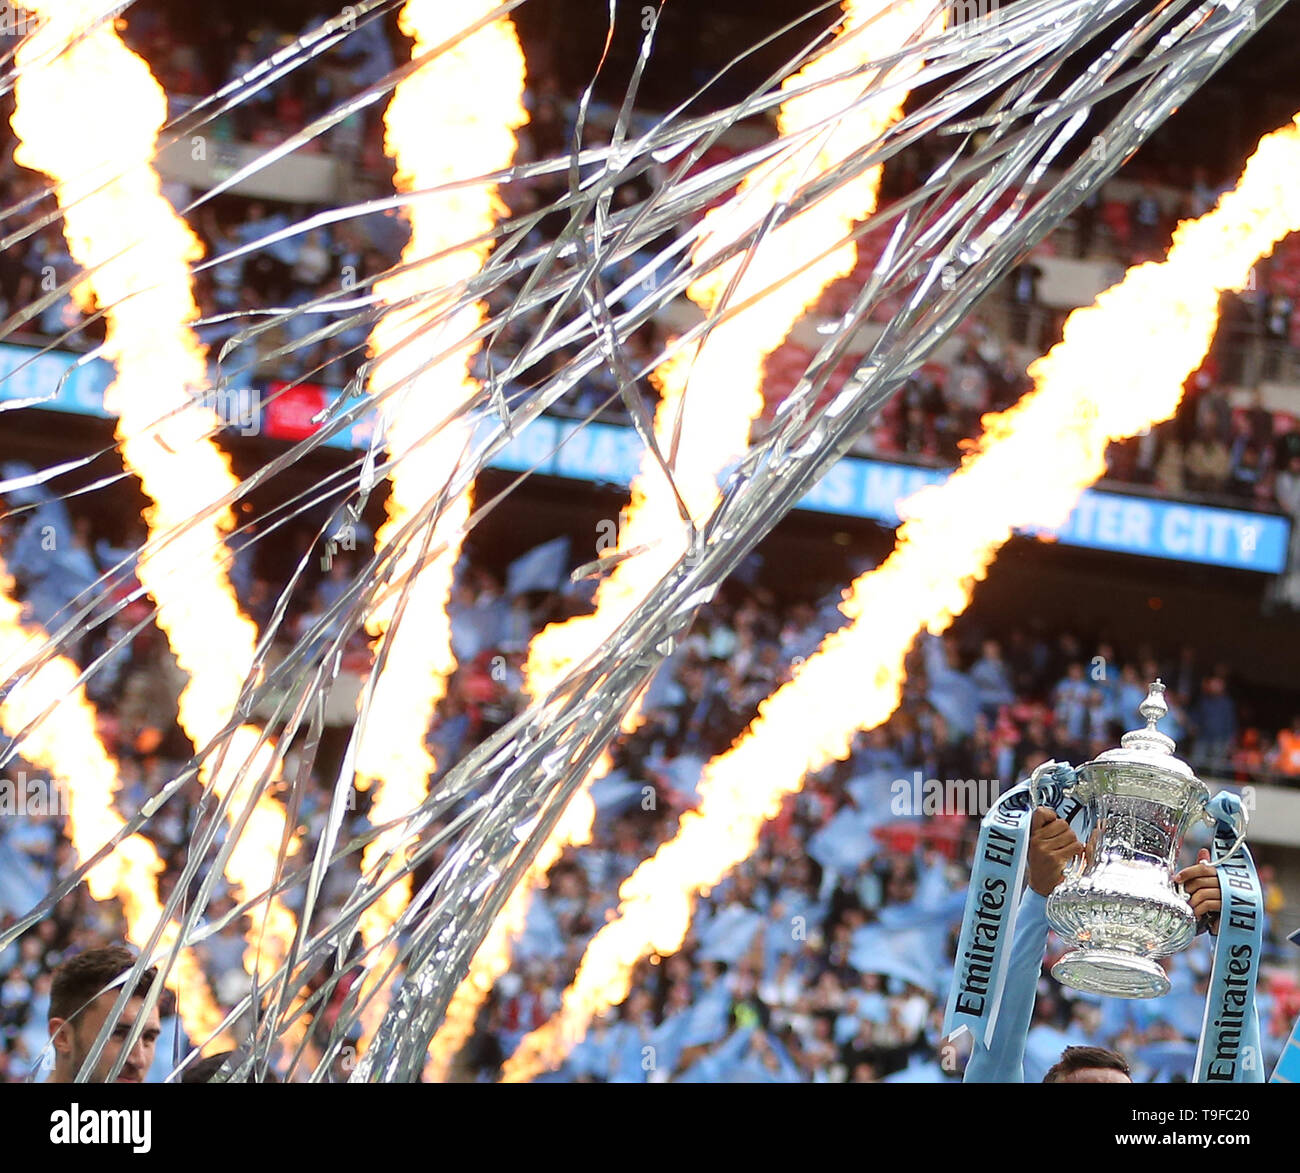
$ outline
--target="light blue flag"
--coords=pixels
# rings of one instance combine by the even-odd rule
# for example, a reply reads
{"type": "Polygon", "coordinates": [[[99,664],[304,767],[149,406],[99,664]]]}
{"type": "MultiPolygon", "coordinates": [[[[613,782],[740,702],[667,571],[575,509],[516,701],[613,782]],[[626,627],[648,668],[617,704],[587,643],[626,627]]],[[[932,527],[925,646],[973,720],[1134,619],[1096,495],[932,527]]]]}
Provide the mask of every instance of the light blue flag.
{"type": "Polygon", "coordinates": [[[566,1065],[576,1076],[588,1075],[605,1081],[609,1078],[611,1062],[613,1057],[613,1041],[609,1031],[591,1031],[570,1053],[566,1065]]]}
{"type": "Polygon", "coordinates": [[[529,906],[524,928],[515,946],[515,956],[518,961],[539,960],[552,960],[564,954],[565,942],[557,921],[545,900],[533,900],[529,906]]]}
{"type": "Polygon", "coordinates": [[[33,991],[30,998],[27,1019],[18,1037],[24,1042],[27,1055],[34,1060],[47,1046],[50,1040],[48,1024],[49,1012],[49,992],[42,994],[33,991]]]}
{"type": "Polygon", "coordinates": [[[1063,1031],[1044,1024],[1039,1024],[1030,1030],[1026,1039],[1024,1054],[1024,1083],[1041,1083],[1048,1070],[1058,1062],[1064,1049],[1068,1046],[1087,1045],[1087,1040],[1078,1027],[1063,1031]]]}
{"type": "Polygon", "coordinates": [[[734,1083],[773,1083],[784,1084],[804,1082],[799,1072],[779,1063],[774,1071],[750,1047],[751,1051],[727,1073],[727,1081],[734,1083]]]}
{"type": "Polygon", "coordinates": [[[680,754],[665,766],[665,772],[668,776],[669,783],[684,803],[689,806],[697,805],[699,800],[698,788],[703,776],[706,760],[702,755],[686,752],[680,754]]]}
{"type": "Polygon", "coordinates": [[[677,678],[678,670],[685,661],[686,655],[685,645],[681,645],[671,655],[660,664],[653,675],[644,695],[642,706],[644,712],[651,712],[657,709],[675,706],[685,700],[685,692],[677,678]]]}
{"type": "Polygon", "coordinates": [[[657,1064],[657,1056],[653,1048],[652,1034],[643,1035],[639,1028],[630,1023],[619,1023],[611,1033],[615,1040],[612,1048],[609,1081],[621,1083],[644,1083],[650,1070],[657,1064]]]}
{"type": "Polygon", "coordinates": [[[448,607],[453,651],[459,663],[467,663],[473,660],[482,652],[500,646],[505,629],[507,612],[498,606],[466,608],[452,605],[448,607]]]}
{"type": "Polygon", "coordinates": [[[598,779],[590,786],[589,793],[596,810],[598,818],[606,819],[614,818],[641,802],[643,795],[643,783],[632,781],[622,770],[614,770],[607,775],[598,779]]]}
{"type": "Polygon", "coordinates": [[[902,1083],[943,1083],[946,1077],[938,1062],[914,1059],[903,1070],[884,1077],[881,1082],[902,1083]]]}
{"type": "MultiPolygon", "coordinates": [[[[1172,1082],[1176,1076],[1190,1082],[1194,1076],[1197,1044],[1190,1041],[1170,1040],[1148,1044],[1136,1049],[1131,1058],[1151,1075],[1147,1082],[1172,1082]]],[[[1197,1011],[1203,1010],[1203,1004],[1197,1011]]]]}
{"type": "Polygon", "coordinates": [[[676,1067],[685,1048],[684,1040],[691,1023],[692,1009],[688,1007],[667,1017],[654,1031],[649,1043],[654,1049],[653,1057],[656,1070],[671,1072],[676,1067]]]}
{"type": "Polygon", "coordinates": [[[720,961],[731,965],[737,963],[745,955],[763,924],[759,913],[738,905],[730,905],[719,912],[700,939],[700,947],[697,953],[699,959],[705,961],[720,961]]]}
{"type": "Polygon", "coordinates": [[[829,911],[828,902],[816,900],[808,894],[796,889],[783,889],[777,896],[764,928],[764,972],[771,975],[781,956],[802,951],[810,934],[824,923],[829,911]]]}
{"type": "Polygon", "coordinates": [[[856,775],[845,784],[845,788],[860,812],[877,814],[882,821],[892,817],[891,809],[892,785],[899,777],[911,777],[910,772],[906,773],[883,770],[873,770],[856,775]]]}
{"type": "MultiPolygon", "coordinates": [[[[1300,1017],[1298,1017],[1287,1042],[1282,1051],[1269,1082],[1288,1083],[1300,1083],[1300,1017]]],[[[1289,935],[1287,940],[1300,947],[1300,928],[1289,935]]]]}
{"type": "Polygon", "coordinates": [[[809,855],[826,869],[842,875],[852,875],[871,856],[878,846],[871,832],[879,822],[875,817],[845,806],[826,824],[809,838],[806,851],[809,855]]]}
{"type": "Polygon", "coordinates": [[[713,1053],[705,1056],[685,1072],[676,1082],[697,1083],[729,1082],[733,1071],[738,1067],[747,1048],[755,1028],[749,1027],[737,1031],[719,1045],[713,1053]]]}
{"type": "Polygon", "coordinates": [[[765,1037],[770,1048],[776,1055],[781,1065],[782,1073],[787,1077],[786,1082],[804,1082],[804,1076],[783,1044],[776,1037],[766,1032],[765,1037]]]}
{"type": "Polygon", "coordinates": [[[44,500],[34,509],[20,516],[21,526],[7,552],[6,561],[12,573],[21,579],[33,581],[43,578],[48,572],[52,553],[56,552],[61,542],[66,544],[72,532],[71,519],[64,502],[55,500],[44,500]]]}
{"type": "Polygon", "coordinates": [[[949,968],[942,952],[934,952],[927,932],[923,929],[890,930],[879,924],[861,926],[852,936],[849,957],[849,964],[860,973],[874,973],[912,983],[931,992],[939,991],[949,968]]]}
{"type": "Polygon", "coordinates": [[[190,1048],[190,1043],[177,1016],[169,1016],[162,1018],[152,1065],[145,1078],[145,1083],[162,1083],[178,1061],[190,1048]]]}
{"type": "Polygon", "coordinates": [[[973,732],[980,709],[980,698],[978,688],[968,675],[950,667],[947,663],[942,641],[937,636],[926,636],[924,640],[924,655],[929,685],[927,700],[944,718],[953,732],[968,735],[973,732]]]}
{"type": "Polygon", "coordinates": [[[839,1014],[835,1020],[832,1037],[836,1045],[842,1047],[851,1041],[858,1032],[864,1020],[855,1014],[839,1014]]]}
{"type": "Polygon", "coordinates": [[[940,903],[928,907],[920,903],[919,892],[917,898],[905,904],[889,905],[879,910],[878,923],[891,930],[901,930],[915,928],[937,929],[941,932],[948,925],[960,919],[964,909],[966,893],[959,889],[945,892],[940,903]]]}
{"type": "Polygon", "coordinates": [[[506,596],[511,597],[533,590],[552,591],[560,590],[567,576],[570,554],[570,539],[566,534],[533,548],[509,564],[506,577],[506,596]]]}
{"type": "MultiPolygon", "coordinates": [[[[947,877],[945,868],[941,862],[929,865],[920,865],[920,873],[915,896],[911,904],[922,910],[937,910],[946,907],[954,894],[961,896],[961,891],[955,892],[947,877]]],[[[959,904],[957,908],[957,916],[961,915],[964,904],[959,904]]]]}
{"type": "Polygon", "coordinates": [[[1163,997],[1152,1000],[1159,1016],[1173,1025],[1185,1039],[1196,1040],[1199,1036],[1204,1015],[1205,997],[1187,984],[1182,988],[1163,997]]]}
{"type": "Polygon", "coordinates": [[[729,1031],[731,996],[725,985],[720,982],[700,996],[689,1012],[689,1021],[683,1029],[679,1041],[683,1048],[710,1045],[724,1039],[729,1031]]]}

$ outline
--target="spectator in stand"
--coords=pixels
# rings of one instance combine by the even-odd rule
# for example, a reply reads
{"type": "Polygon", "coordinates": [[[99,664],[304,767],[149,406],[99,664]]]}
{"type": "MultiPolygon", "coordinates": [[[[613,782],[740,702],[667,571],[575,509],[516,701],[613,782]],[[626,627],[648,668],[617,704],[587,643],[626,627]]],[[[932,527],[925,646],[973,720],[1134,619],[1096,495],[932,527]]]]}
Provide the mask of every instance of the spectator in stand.
{"type": "Polygon", "coordinates": [[[968,344],[951,368],[946,389],[946,401],[956,416],[957,429],[962,436],[970,437],[978,434],[980,429],[980,417],[988,408],[989,383],[984,364],[975,346],[968,344]]]}
{"type": "Polygon", "coordinates": [[[1266,758],[1259,730],[1254,728],[1248,728],[1242,731],[1240,744],[1231,757],[1231,766],[1237,781],[1248,782],[1263,774],[1266,764],[1266,758]]]}
{"type": "Polygon", "coordinates": [[[1292,719],[1289,728],[1280,730],[1277,737],[1277,744],[1272,763],[1273,768],[1281,775],[1288,778],[1300,778],[1300,713],[1292,719]]]}
{"type": "Polygon", "coordinates": [[[1091,254],[1095,238],[1096,229],[1101,203],[1101,188],[1093,188],[1076,209],[1073,218],[1075,229],[1075,254],[1077,259],[1085,259],[1091,254]]]}
{"type": "Polygon", "coordinates": [[[1284,417],[1276,434],[1274,457],[1274,466],[1280,470],[1291,468],[1293,460],[1300,455],[1300,429],[1293,418],[1284,417]]]}
{"type": "Polygon", "coordinates": [[[1270,469],[1271,447],[1262,447],[1256,442],[1249,419],[1243,417],[1233,441],[1230,456],[1231,469],[1227,489],[1235,496],[1253,501],[1265,494],[1270,469]]]}
{"type": "Polygon", "coordinates": [[[1044,316],[1039,294],[1039,283],[1045,274],[1041,266],[1035,263],[1031,254],[1011,271],[1010,277],[1012,302],[1016,307],[1013,323],[1013,336],[1015,341],[1037,351],[1042,348],[1042,328],[1044,316]]]}
{"type": "Polygon", "coordinates": [[[1091,687],[1085,676],[1085,667],[1080,661],[1069,664],[1066,676],[1059,682],[1053,692],[1054,717],[1066,737],[1072,742],[1081,742],[1085,737],[1091,687]]]}
{"type": "MultiPolygon", "coordinates": [[[[1195,399],[1192,412],[1186,413],[1189,421],[1193,426],[1188,438],[1192,438],[1197,431],[1227,441],[1233,433],[1232,410],[1224,389],[1207,379],[1207,385],[1201,387],[1195,399]]],[[[1199,383],[1199,378],[1194,378],[1192,383],[1199,383]]]]}
{"type": "Polygon", "coordinates": [[[1249,402],[1243,411],[1253,443],[1260,449],[1271,449],[1274,443],[1275,424],[1273,415],[1265,406],[1262,389],[1258,386],[1251,389],[1249,402]]]}
{"type": "Polygon", "coordinates": [[[1201,695],[1194,712],[1193,723],[1196,733],[1195,756],[1198,763],[1213,770],[1225,768],[1231,746],[1237,735],[1238,725],[1235,704],[1228,694],[1225,679],[1218,672],[1206,677],[1202,683],[1201,695]]]}
{"type": "Polygon", "coordinates": [[[1181,496],[1187,487],[1185,477],[1187,458],[1182,444],[1175,436],[1170,436],[1164,443],[1155,466],[1153,482],[1156,488],[1161,489],[1167,496],[1181,496]]]}
{"type": "Polygon", "coordinates": [[[1223,493],[1233,468],[1231,449],[1213,432],[1202,432],[1190,445],[1187,452],[1185,481],[1188,488],[1196,492],[1223,493]]]}
{"type": "Polygon", "coordinates": [[[1267,343],[1265,356],[1264,375],[1265,379],[1276,379],[1284,373],[1284,359],[1291,337],[1294,302],[1285,292],[1275,289],[1268,294],[1264,311],[1264,332],[1267,343]]]}
{"type": "Polygon", "coordinates": [[[1200,217],[1212,209],[1217,202],[1221,189],[1216,187],[1209,182],[1207,170],[1203,167],[1199,166],[1193,169],[1190,212],[1193,217],[1200,217]]]}
{"type": "Polygon", "coordinates": [[[1159,251],[1165,244],[1163,237],[1164,217],[1159,197],[1154,184],[1145,181],[1132,206],[1132,220],[1134,227],[1134,245],[1140,256],[1144,259],[1159,251]]]}
{"type": "MultiPolygon", "coordinates": [[[[1276,877],[1276,870],[1272,864],[1264,863],[1259,866],[1258,874],[1264,902],[1266,934],[1266,938],[1271,945],[1277,946],[1277,927],[1286,906],[1285,894],[1276,877]]],[[[1285,1021],[1290,1022],[1291,1016],[1287,1015],[1285,1021]]]]}
{"type": "Polygon", "coordinates": [[[1003,658],[1000,644],[995,640],[984,640],[981,657],[971,668],[970,675],[978,688],[981,711],[989,721],[995,720],[1001,707],[1014,701],[1015,697],[1009,666],[1003,658]]]}

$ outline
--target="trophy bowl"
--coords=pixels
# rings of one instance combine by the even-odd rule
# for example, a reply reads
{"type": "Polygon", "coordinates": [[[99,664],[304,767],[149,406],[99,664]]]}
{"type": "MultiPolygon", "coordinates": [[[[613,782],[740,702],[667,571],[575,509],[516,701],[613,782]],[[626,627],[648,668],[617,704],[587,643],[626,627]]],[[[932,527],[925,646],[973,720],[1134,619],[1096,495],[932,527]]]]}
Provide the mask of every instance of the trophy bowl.
{"type": "Polygon", "coordinates": [[[1078,780],[1068,792],[1086,807],[1090,829],[1085,856],[1076,857],[1046,903],[1050,927],[1075,948],[1060,958],[1050,971],[1060,983],[1088,993],[1131,998],[1155,998],[1168,992],[1171,982],[1158,960],[1186,947],[1196,934],[1196,920],[1189,902],[1172,879],[1185,835],[1199,818],[1212,823],[1206,812],[1210,789],[1173,752],[1174,742],[1155,727],[1167,710],[1162,682],[1156,681],[1139,709],[1148,727],[1124,734],[1119,747],[1077,768],[1078,780]]]}

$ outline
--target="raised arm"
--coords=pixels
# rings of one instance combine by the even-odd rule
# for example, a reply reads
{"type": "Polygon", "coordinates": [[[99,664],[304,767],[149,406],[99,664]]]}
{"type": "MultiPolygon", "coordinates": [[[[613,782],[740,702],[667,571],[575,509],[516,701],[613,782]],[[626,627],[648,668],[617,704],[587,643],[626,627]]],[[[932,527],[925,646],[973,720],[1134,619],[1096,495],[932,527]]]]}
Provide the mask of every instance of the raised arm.
{"type": "Polygon", "coordinates": [[[1047,940],[1046,898],[1063,878],[1066,863],[1085,849],[1067,823],[1048,807],[1040,807],[1033,815],[1029,840],[1028,883],[1018,910],[1016,929],[999,1012],[989,1046],[977,1040],[965,1071],[964,1082],[1024,1082],[1023,1057],[1047,940]]]}

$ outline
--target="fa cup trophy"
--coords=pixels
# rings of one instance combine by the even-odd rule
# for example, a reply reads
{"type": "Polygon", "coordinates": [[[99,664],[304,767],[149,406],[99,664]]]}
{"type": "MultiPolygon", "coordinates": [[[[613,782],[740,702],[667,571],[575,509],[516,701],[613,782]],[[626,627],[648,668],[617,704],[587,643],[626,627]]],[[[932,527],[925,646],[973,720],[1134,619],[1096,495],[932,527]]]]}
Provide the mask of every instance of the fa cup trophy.
{"type": "MultiPolygon", "coordinates": [[[[1162,683],[1157,680],[1138,709],[1147,727],[1124,734],[1118,747],[1076,768],[1077,780],[1066,791],[1085,806],[1089,826],[1087,852],[1073,861],[1047,903],[1047,919],[1054,930],[1074,948],[1053,965],[1052,974],[1061,983],[1086,992],[1129,998],[1154,998],[1169,992],[1169,978],[1156,959],[1184,949],[1196,935],[1196,922],[1190,904],[1172,878],[1184,836],[1198,819],[1215,822],[1206,812],[1210,790],[1174,752],[1175,742],[1155,727],[1168,710],[1162,683]]],[[[1245,817],[1242,813],[1235,844],[1215,865],[1224,863],[1238,852],[1244,839],[1245,817]]]]}

